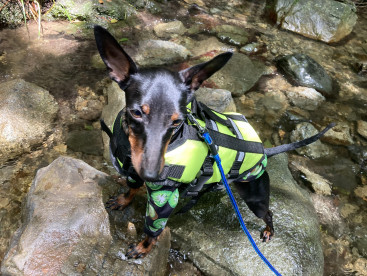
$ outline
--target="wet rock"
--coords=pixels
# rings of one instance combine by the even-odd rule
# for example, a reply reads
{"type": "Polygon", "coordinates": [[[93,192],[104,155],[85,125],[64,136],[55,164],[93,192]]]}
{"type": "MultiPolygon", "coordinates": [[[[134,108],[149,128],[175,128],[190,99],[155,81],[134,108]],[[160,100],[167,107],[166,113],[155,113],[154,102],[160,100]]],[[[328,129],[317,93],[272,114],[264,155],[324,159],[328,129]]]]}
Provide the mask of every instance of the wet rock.
{"type": "Polygon", "coordinates": [[[329,182],[329,181],[318,174],[312,171],[306,167],[294,160],[294,161],[290,162],[290,166],[295,170],[302,174],[301,179],[311,184],[311,186],[313,190],[316,194],[327,195],[331,195],[331,189],[332,183],[329,182]]]}
{"type": "Polygon", "coordinates": [[[77,112],[77,115],[79,118],[91,121],[95,120],[100,117],[104,103],[105,101],[103,96],[96,95],[89,87],[79,87],[78,90],[78,96],[75,101],[75,108],[77,112]]]}
{"type": "MultiPolygon", "coordinates": [[[[311,158],[319,158],[324,156],[328,156],[330,154],[330,150],[329,149],[326,145],[322,144],[320,140],[317,140],[317,141],[307,146],[297,149],[296,148],[297,153],[301,155],[305,155],[311,158]]],[[[305,122],[297,125],[295,130],[292,131],[291,136],[290,138],[292,142],[294,142],[302,140],[312,136],[318,133],[318,131],[312,124],[305,122]]]]}
{"type": "Polygon", "coordinates": [[[333,85],[331,77],[327,73],[322,66],[318,64],[315,60],[304,54],[295,54],[276,58],[276,64],[278,69],[283,72],[288,81],[295,84],[299,86],[303,86],[313,88],[322,93],[326,96],[333,96],[333,85]]]}
{"type": "Polygon", "coordinates": [[[240,48],[240,52],[242,53],[249,54],[253,54],[259,51],[260,50],[260,46],[262,46],[258,43],[254,42],[255,43],[251,43],[244,46],[240,48]]]}
{"type": "Polygon", "coordinates": [[[314,89],[313,88],[301,87],[293,87],[290,89],[285,91],[285,93],[292,104],[303,109],[310,110],[316,110],[325,100],[325,98],[318,92],[314,89]]]}
{"type": "Polygon", "coordinates": [[[360,165],[360,170],[367,173],[367,146],[359,146],[355,144],[348,147],[349,152],[353,161],[360,165]]]}
{"type": "MultiPolygon", "coordinates": [[[[268,243],[261,243],[258,238],[259,231],[263,226],[262,220],[257,219],[247,208],[242,200],[238,200],[240,209],[245,218],[245,222],[261,251],[282,275],[323,275],[323,256],[320,238],[319,226],[316,214],[311,202],[309,195],[298,187],[287,168],[288,161],[286,154],[271,157],[269,161],[268,170],[271,182],[271,208],[274,212],[274,222],[276,226],[274,238],[268,243]]],[[[178,243],[183,252],[190,252],[188,257],[202,272],[212,275],[243,275],[245,270],[247,275],[272,275],[272,273],[256,254],[241,230],[238,222],[226,193],[223,191],[219,193],[208,193],[189,213],[179,217],[172,218],[172,234],[174,241],[178,243]]]]}
{"type": "Polygon", "coordinates": [[[255,84],[263,74],[265,70],[265,67],[263,63],[259,61],[254,61],[249,58],[243,54],[234,53],[232,57],[226,65],[219,71],[210,78],[218,87],[231,91],[232,95],[236,97],[243,95],[247,91],[255,85],[255,84]]]}
{"type": "Polygon", "coordinates": [[[16,157],[25,152],[29,151],[31,147],[41,144],[47,133],[52,127],[52,123],[58,111],[58,106],[53,97],[49,92],[38,86],[27,82],[21,79],[17,79],[6,82],[0,84],[0,145],[1,149],[0,154],[0,164],[5,161],[16,157]]]}
{"type": "Polygon", "coordinates": [[[161,38],[169,38],[173,36],[174,35],[183,35],[186,31],[186,29],[181,21],[171,21],[173,22],[164,23],[160,23],[154,26],[154,31],[157,36],[161,38]]]}
{"type": "Polygon", "coordinates": [[[351,245],[349,239],[344,237],[336,239],[327,233],[323,233],[323,245],[325,256],[325,264],[324,275],[345,275],[347,271],[350,271],[353,267],[352,262],[353,264],[353,256],[350,247],[351,245]]]}
{"type": "Polygon", "coordinates": [[[198,41],[193,39],[187,38],[185,41],[185,47],[187,47],[191,52],[194,57],[201,56],[207,54],[211,52],[221,52],[234,51],[233,47],[229,47],[228,45],[221,43],[218,39],[214,37],[210,37],[210,38],[198,41]]]}
{"type": "Polygon", "coordinates": [[[312,194],[311,196],[313,203],[315,209],[319,219],[319,221],[323,228],[336,239],[340,238],[344,234],[346,230],[346,226],[341,216],[340,215],[339,211],[332,198],[316,194],[312,194]]]}
{"type": "Polygon", "coordinates": [[[236,112],[236,108],[230,91],[225,90],[221,89],[214,89],[202,87],[196,91],[195,94],[197,100],[203,103],[214,110],[218,112],[236,112]]]}
{"type": "Polygon", "coordinates": [[[10,248],[2,264],[1,272],[6,275],[35,275],[46,274],[55,275],[61,273],[69,274],[77,273],[78,265],[89,271],[102,268],[102,257],[108,250],[111,240],[108,216],[102,201],[102,192],[97,183],[107,176],[81,161],[66,157],[61,157],[45,168],[39,170],[28,194],[23,216],[24,222],[15,235],[10,248]]]}
{"type": "Polygon", "coordinates": [[[332,189],[345,194],[350,194],[357,187],[358,183],[356,175],[359,171],[359,165],[356,164],[349,159],[339,156],[336,159],[335,153],[331,153],[327,156],[322,158],[312,160],[306,159],[302,160],[302,165],[308,168],[312,171],[320,175],[327,180],[333,184],[332,189]]]}
{"type": "MultiPolygon", "coordinates": [[[[103,109],[101,118],[105,121],[106,124],[111,130],[117,114],[126,106],[125,96],[125,92],[121,90],[117,83],[113,82],[104,90],[104,94],[107,94],[108,99],[108,103],[103,109]]],[[[103,132],[102,134],[104,151],[103,154],[104,158],[109,161],[110,160],[109,145],[110,140],[107,134],[103,132]]]]}
{"type": "MultiPolygon", "coordinates": [[[[146,199],[138,195],[135,202],[123,212],[118,212],[108,215],[103,203],[108,197],[118,191],[119,186],[105,174],[91,167],[82,161],[68,157],[61,157],[52,162],[49,166],[39,170],[29,192],[23,214],[23,223],[16,233],[1,267],[2,275],[105,275],[152,275],[163,276],[166,272],[170,243],[170,233],[168,227],[162,234],[160,239],[149,256],[141,260],[127,260],[125,256],[130,242],[128,237],[136,239],[129,234],[129,222],[135,217],[134,223],[142,227],[144,221],[134,211],[135,209],[144,212],[146,199]],[[139,210],[138,206],[143,206],[139,210]]],[[[142,230],[138,229],[140,236],[142,230]]]]}
{"type": "Polygon", "coordinates": [[[358,121],[357,122],[357,132],[362,136],[367,139],[367,122],[365,121],[360,120],[358,121]]]}
{"type": "Polygon", "coordinates": [[[347,123],[339,122],[336,126],[331,129],[322,137],[322,141],[324,141],[331,144],[337,145],[341,145],[346,146],[351,145],[354,143],[353,139],[351,135],[351,130],[348,124],[347,123]]]}
{"type": "Polygon", "coordinates": [[[265,93],[264,98],[263,98],[261,103],[265,108],[266,111],[265,116],[265,120],[268,124],[272,126],[277,122],[279,121],[289,104],[286,97],[282,92],[278,90],[273,90],[275,91],[269,91],[265,93]]]}
{"type": "Polygon", "coordinates": [[[103,153],[102,135],[101,130],[75,130],[68,133],[68,136],[66,142],[67,147],[76,152],[81,152],[86,154],[95,155],[102,155],[103,153]]]}
{"type": "Polygon", "coordinates": [[[360,226],[357,226],[354,230],[354,235],[353,235],[355,238],[353,245],[358,249],[359,254],[366,258],[367,256],[367,229],[364,227],[360,226]]]}
{"type": "Polygon", "coordinates": [[[191,53],[184,47],[173,42],[168,41],[156,40],[147,40],[139,43],[138,55],[137,53],[134,60],[141,66],[156,66],[160,65],[176,63],[184,61],[191,53]]]}
{"type": "Polygon", "coordinates": [[[320,40],[328,43],[337,42],[339,41],[351,33],[357,20],[356,9],[352,1],[342,3],[342,2],[330,0],[321,1],[313,0],[306,0],[302,1],[292,0],[275,0],[272,9],[276,16],[277,23],[283,28],[316,40],[320,40]]]}
{"type": "Polygon", "coordinates": [[[235,98],[234,100],[236,104],[237,110],[248,118],[251,118],[255,116],[262,116],[265,112],[265,108],[262,102],[263,102],[264,95],[260,93],[256,92],[250,92],[238,98],[235,98]]]}
{"type": "Polygon", "coordinates": [[[238,46],[246,44],[248,41],[248,35],[246,31],[241,27],[230,25],[219,25],[213,30],[217,32],[217,37],[224,42],[227,43],[238,46]]]}
{"type": "Polygon", "coordinates": [[[361,186],[357,187],[354,191],[354,194],[358,197],[366,201],[367,201],[367,186],[361,186]]]}

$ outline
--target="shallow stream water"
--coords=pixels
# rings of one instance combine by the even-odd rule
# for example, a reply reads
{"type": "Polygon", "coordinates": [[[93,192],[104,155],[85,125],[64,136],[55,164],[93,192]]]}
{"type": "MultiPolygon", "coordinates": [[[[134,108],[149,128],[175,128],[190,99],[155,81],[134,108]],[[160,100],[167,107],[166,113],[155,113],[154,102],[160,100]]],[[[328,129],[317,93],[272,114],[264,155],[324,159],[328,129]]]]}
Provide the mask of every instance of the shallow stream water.
{"type": "MultiPolygon", "coordinates": [[[[256,1],[227,1],[213,0],[211,1],[168,1],[167,8],[155,14],[141,12],[121,25],[122,36],[128,39],[124,46],[133,53],[140,39],[154,38],[152,29],[155,24],[174,20],[181,20],[187,29],[199,26],[206,31],[191,35],[192,40],[201,40],[214,36],[213,27],[219,24],[230,24],[243,27],[249,34],[249,43],[258,42],[260,50],[249,55],[252,59],[263,61],[270,71],[250,91],[264,94],[270,86],[279,88],[288,85],[274,66],[274,58],[280,55],[299,53],[308,54],[323,66],[338,84],[336,90],[340,94],[333,99],[329,99],[316,111],[303,113],[315,125],[324,126],[326,122],[333,121],[347,125],[353,140],[353,145],[329,145],[333,151],[331,156],[306,163],[310,168],[327,178],[333,184],[331,197],[335,208],[339,209],[345,226],[344,231],[337,237],[323,228],[323,240],[325,252],[325,275],[366,275],[367,267],[363,274],[363,265],[367,264],[367,249],[361,249],[356,243],[363,243],[367,247],[367,199],[356,194],[355,188],[367,185],[366,169],[353,156],[367,148],[367,141],[356,132],[357,120],[367,121],[367,106],[356,98],[357,93],[367,94],[367,76],[356,72],[355,65],[357,61],[367,59],[367,12],[360,12],[358,21],[351,35],[339,43],[330,45],[316,41],[279,29],[266,19],[263,14],[264,5],[256,1]],[[355,145],[356,149],[351,151],[350,147],[355,145]]],[[[93,39],[91,27],[80,22],[58,22],[43,22],[43,36],[38,38],[37,24],[30,22],[28,28],[6,29],[0,30],[0,82],[20,78],[44,88],[54,96],[60,108],[53,132],[42,144],[17,159],[7,162],[1,169],[8,186],[16,184],[17,188],[9,188],[12,194],[8,209],[1,212],[14,214],[11,219],[4,219],[1,223],[9,227],[7,232],[14,231],[20,223],[16,219],[21,210],[23,200],[37,169],[48,164],[61,154],[66,154],[78,157],[98,169],[108,171],[101,154],[84,154],[64,147],[68,133],[73,130],[82,130],[88,128],[98,128],[98,118],[81,117],[76,106],[76,98],[85,91],[92,91],[102,104],[107,100],[102,90],[109,81],[103,78],[106,74],[105,69],[95,65],[93,59],[97,52],[93,39]]],[[[280,139],[282,143],[289,141],[289,132],[294,129],[295,123],[289,120],[289,115],[285,115],[275,121],[272,114],[259,114],[246,111],[241,105],[241,99],[235,99],[237,110],[244,112],[258,131],[263,141],[274,141],[280,139]]],[[[172,251],[172,271],[185,268],[188,274],[201,274],[191,266],[183,268],[181,257],[172,251]]],[[[294,176],[299,184],[310,190],[304,175],[295,172],[294,176]]],[[[187,38],[178,36],[172,40],[183,42],[187,38]]],[[[238,51],[239,47],[228,44],[228,48],[238,51]]],[[[7,246],[0,243],[0,250],[7,246]]]]}

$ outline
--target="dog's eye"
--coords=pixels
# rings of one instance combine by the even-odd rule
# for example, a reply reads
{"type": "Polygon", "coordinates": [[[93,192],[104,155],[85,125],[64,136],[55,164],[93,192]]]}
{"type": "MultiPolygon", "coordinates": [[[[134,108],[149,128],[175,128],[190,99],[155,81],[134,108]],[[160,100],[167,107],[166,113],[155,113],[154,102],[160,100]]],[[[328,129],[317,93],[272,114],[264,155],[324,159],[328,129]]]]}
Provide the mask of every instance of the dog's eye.
{"type": "Polygon", "coordinates": [[[175,119],[172,123],[172,126],[176,127],[180,125],[182,122],[182,120],[178,119],[176,121],[175,119]]]}
{"type": "Polygon", "coordinates": [[[140,119],[138,118],[142,118],[142,112],[139,110],[135,109],[135,111],[133,108],[131,111],[130,109],[130,114],[135,118],[140,119]]]}

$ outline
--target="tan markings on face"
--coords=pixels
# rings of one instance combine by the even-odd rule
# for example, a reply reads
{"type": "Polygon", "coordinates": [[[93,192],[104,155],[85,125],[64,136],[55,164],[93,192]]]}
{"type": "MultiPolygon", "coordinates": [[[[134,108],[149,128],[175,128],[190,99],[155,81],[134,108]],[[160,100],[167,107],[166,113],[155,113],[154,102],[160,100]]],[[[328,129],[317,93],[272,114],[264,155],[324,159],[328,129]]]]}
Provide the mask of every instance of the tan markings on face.
{"type": "Polygon", "coordinates": [[[142,105],[142,110],[144,113],[144,114],[148,115],[150,113],[150,109],[149,105],[145,104],[142,105]]]}
{"type": "Polygon", "coordinates": [[[136,137],[133,131],[129,127],[129,137],[128,137],[131,147],[131,158],[133,165],[133,166],[138,174],[140,175],[142,158],[143,152],[143,142],[136,137]]]}
{"type": "Polygon", "coordinates": [[[178,119],[179,118],[179,114],[177,113],[173,113],[171,117],[171,120],[174,121],[178,119]]]}

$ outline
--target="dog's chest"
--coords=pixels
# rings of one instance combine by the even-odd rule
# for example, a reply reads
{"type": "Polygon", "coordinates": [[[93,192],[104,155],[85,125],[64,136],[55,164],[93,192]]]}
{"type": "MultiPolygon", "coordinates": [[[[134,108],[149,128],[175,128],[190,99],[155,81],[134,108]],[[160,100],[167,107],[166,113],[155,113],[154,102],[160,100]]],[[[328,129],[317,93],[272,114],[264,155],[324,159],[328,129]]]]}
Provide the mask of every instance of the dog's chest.
{"type": "MultiPolygon", "coordinates": [[[[206,160],[209,154],[209,150],[207,145],[202,140],[198,138],[196,127],[186,124],[182,137],[170,145],[165,155],[165,161],[166,165],[177,165],[184,166],[185,168],[180,179],[171,179],[183,183],[191,183],[202,171],[204,162],[207,164],[206,160]]],[[[267,165],[263,162],[266,158],[264,154],[258,153],[241,152],[222,146],[218,146],[218,152],[221,159],[224,171],[226,174],[230,173],[234,166],[237,166],[238,174],[245,174],[249,172],[255,171],[260,163],[267,165]]],[[[241,139],[254,142],[262,142],[255,131],[248,122],[233,120],[241,134],[241,139]]],[[[220,182],[221,178],[218,167],[212,161],[213,175],[206,183],[211,183],[220,182]]],[[[236,137],[229,128],[219,123],[215,123],[216,130],[229,136],[236,137]]],[[[204,126],[204,122],[199,120],[204,126]]]]}

